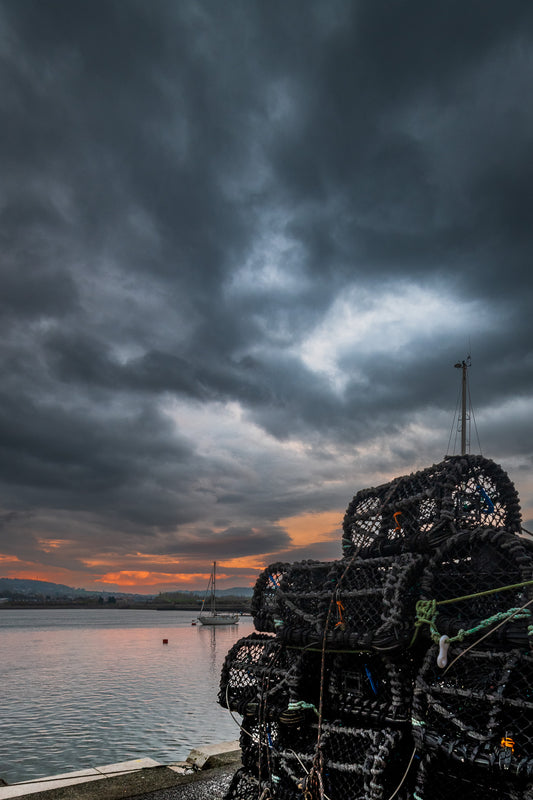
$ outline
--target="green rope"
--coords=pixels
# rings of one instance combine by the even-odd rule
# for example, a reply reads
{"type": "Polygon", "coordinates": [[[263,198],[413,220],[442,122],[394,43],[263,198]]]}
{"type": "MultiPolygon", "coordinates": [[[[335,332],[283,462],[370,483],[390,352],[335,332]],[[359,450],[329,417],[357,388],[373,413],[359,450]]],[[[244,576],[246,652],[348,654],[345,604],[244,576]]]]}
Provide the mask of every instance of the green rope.
{"type": "MultiPolygon", "coordinates": [[[[368,649],[333,649],[328,647],[326,652],[329,654],[365,654],[363,653],[373,654],[375,651],[368,649]]],[[[317,646],[316,647],[308,645],[302,646],[287,644],[287,649],[311,652],[322,652],[322,648],[317,646]]]]}
{"type": "MultiPolygon", "coordinates": [[[[415,629],[409,647],[413,645],[417,637],[420,627],[425,624],[429,626],[432,640],[437,643],[440,639],[440,635],[436,626],[436,620],[438,615],[437,606],[450,604],[466,600],[489,595],[533,584],[533,580],[529,580],[480,592],[440,601],[432,600],[419,600],[416,604],[416,610],[415,629]]],[[[461,629],[455,637],[451,638],[450,642],[463,640],[467,636],[477,632],[496,622],[502,621],[511,616],[521,619],[531,617],[531,611],[525,611],[520,614],[515,613],[520,609],[512,609],[506,612],[502,612],[482,621],[475,627],[467,631],[461,629]]],[[[533,637],[533,625],[529,625],[528,630],[528,635],[533,637]]]]}
{"type": "Polygon", "coordinates": [[[512,608],[505,612],[500,612],[482,621],[474,627],[468,630],[460,629],[456,636],[449,638],[450,643],[457,641],[462,641],[466,637],[481,631],[495,623],[504,621],[510,617],[514,617],[516,620],[530,618],[532,613],[528,610],[520,612],[520,608],[512,608]]]}
{"type": "Polygon", "coordinates": [[[416,611],[415,630],[411,645],[414,641],[422,624],[427,624],[429,626],[432,638],[435,636],[439,636],[435,623],[438,614],[437,607],[437,601],[433,599],[434,600],[419,600],[416,604],[416,611]]]}
{"type": "Polygon", "coordinates": [[[480,592],[446,600],[438,601],[436,605],[445,605],[479,597],[493,594],[533,584],[533,580],[529,580],[523,582],[487,590],[480,592]]]}
{"type": "Polygon", "coordinates": [[[288,711],[297,710],[313,710],[318,716],[318,710],[314,704],[303,701],[297,701],[288,703],[288,711]]]}
{"type": "MultiPolygon", "coordinates": [[[[436,643],[440,641],[441,635],[436,626],[436,620],[439,613],[437,609],[438,602],[434,600],[425,601],[421,600],[416,603],[416,611],[415,632],[412,641],[415,639],[419,629],[422,625],[427,624],[429,627],[432,640],[436,643]]],[[[496,623],[501,622],[511,617],[518,619],[531,619],[531,612],[528,610],[520,610],[520,608],[513,608],[506,611],[497,613],[488,618],[481,621],[475,626],[469,630],[460,629],[455,636],[449,638],[449,642],[462,641],[466,637],[474,634],[496,623]]],[[[533,624],[528,627],[528,634],[533,636],[533,624]]]]}

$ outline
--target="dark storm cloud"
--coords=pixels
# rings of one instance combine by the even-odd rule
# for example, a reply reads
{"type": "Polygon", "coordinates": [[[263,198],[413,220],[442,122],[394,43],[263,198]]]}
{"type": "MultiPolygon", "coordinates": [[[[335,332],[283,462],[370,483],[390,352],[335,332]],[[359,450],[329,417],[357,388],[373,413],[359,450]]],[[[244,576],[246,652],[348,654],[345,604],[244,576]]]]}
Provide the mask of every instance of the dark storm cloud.
{"type": "Polygon", "coordinates": [[[210,529],[203,530],[199,529],[193,536],[180,539],[178,547],[173,551],[171,546],[163,552],[172,555],[192,555],[199,558],[203,557],[208,561],[214,549],[221,558],[227,558],[253,556],[271,551],[275,552],[288,546],[290,542],[288,534],[279,527],[271,526],[265,526],[259,529],[242,526],[227,529],[214,535],[210,529]]]}
{"type": "Polygon", "coordinates": [[[533,453],[522,432],[532,394],[531,303],[533,110],[531,105],[533,10],[530,3],[426,2],[419,0],[336,2],[145,2],[103,0],[0,0],[0,113],[2,125],[0,212],[0,351],[4,375],[0,391],[0,478],[6,547],[38,555],[38,532],[77,540],[81,565],[84,546],[206,556],[257,555],[287,548],[287,535],[276,523],[288,515],[345,507],[357,486],[440,459],[430,428],[449,424],[458,376],[451,367],[472,345],[478,419],[490,454],[510,461],[523,481],[533,453]]]}
{"type": "Polygon", "coordinates": [[[38,506],[42,505],[88,512],[94,509],[96,497],[100,513],[122,515],[136,525],[151,526],[169,526],[190,519],[190,513],[167,498],[169,488],[186,493],[191,490],[190,473],[194,459],[189,445],[179,441],[168,420],[157,417],[150,409],[140,409],[127,415],[122,408],[115,415],[109,408],[103,419],[98,410],[61,408],[58,404],[51,406],[19,397],[16,405],[5,403],[0,407],[0,434],[4,456],[1,463],[0,478],[4,486],[4,498],[15,507],[20,503],[38,506]]]}

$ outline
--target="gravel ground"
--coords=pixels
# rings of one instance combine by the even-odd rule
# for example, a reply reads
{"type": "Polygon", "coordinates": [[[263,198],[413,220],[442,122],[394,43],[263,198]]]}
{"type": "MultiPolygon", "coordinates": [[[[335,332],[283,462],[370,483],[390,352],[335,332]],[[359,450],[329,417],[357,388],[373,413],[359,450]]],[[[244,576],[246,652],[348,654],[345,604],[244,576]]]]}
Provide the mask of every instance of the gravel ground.
{"type": "Polygon", "coordinates": [[[223,800],[237,766],[234,764],[230,766],[209,770],[205,778],[198,773],[199,779],[165,789],[161,789],[141,795],[136,795],[130,800],[223,800]]]}

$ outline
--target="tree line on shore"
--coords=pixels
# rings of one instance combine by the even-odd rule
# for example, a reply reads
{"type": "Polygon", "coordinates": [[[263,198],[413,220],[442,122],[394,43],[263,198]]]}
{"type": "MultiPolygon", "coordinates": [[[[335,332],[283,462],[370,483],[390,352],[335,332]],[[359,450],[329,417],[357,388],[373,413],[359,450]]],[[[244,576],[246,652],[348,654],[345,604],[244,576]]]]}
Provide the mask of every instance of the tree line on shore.
{"type": "MultiPolygon", "coordinates": [[[[195,611],[202,607],[203,593],[173,591],[160,593],[156,595],[143,595],[131,593],[92,592],[82,589],[74,589],[70,587],[37,581],[26,581],[0,578],[0,608],[51,607],[62,608],[75,607],[98,608],[131,608],[165,610],[170,609],[195,611]]],[[[217,607],[224,610],[249,611],[251,596],[240,593],[248,590],[236,590],[235,594],[217,593],[217,607]]]]}
{"type": "MultiPolygon", "coordinates": [[[[28,607],[37,608],[41,607],[60,608],[80,607],[87,608],[129,608],[163,610],[200,610],[202,603],[202,599],[193,595],[182,595],[178,593],[164,594],[149,598],[137,596],[133,597],[109,595],[105,597],[101,596],[84,596],[58,597],[37,594],[31,595],[14,593],[10,596],[3,595],[0,599],[0,608],[24,608],[28,607]]],[[[251,601],[249,597],[235,596],[217,597],[217,608],[220,610],[249,612],[251,601]]]]}

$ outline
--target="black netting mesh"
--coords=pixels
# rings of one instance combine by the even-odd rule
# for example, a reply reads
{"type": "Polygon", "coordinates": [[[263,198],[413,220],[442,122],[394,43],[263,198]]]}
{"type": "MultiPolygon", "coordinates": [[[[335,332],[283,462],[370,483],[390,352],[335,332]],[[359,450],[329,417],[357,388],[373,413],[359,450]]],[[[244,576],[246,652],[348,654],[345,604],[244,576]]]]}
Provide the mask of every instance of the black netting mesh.
{"type": "Polygon", "coordinates": [[[258,631],[269,632],[276,632],[275,622],[276,614],[275,608],[276,604],[276,593],[282,578],[285,573],[291,567],[290,563],[278,562],[271,565],[261,573],[256,583],[251,604],[251,608],[255,627],[258,631]]]}
{"type": "Polygon", "coordinates": [[[512,774],[533,776],[533,688],[531,684],[533,657],[517,650],[502,652],[459,648],[450,650],[451,658],[460,657],[445,672],[437,666],[437,646],[433,646],[429,651],[415,683],[413,713],[413,734],[420,750],[442,751],[455,760],[512,774]]]}
{"type": "Polygon", "coordinates": [[[316,706],[318,702],[319,687],[317,676],[320,672],[320,657],[318,653],[297,649],[285,648],[280,639],[261,634],[253,634],[238,641],[228,653],[222,668],[218,703],[247,717],[267,717],[271,720],[278,719],[281,715],[288,716],[291,705],[300,704],[316,706]]]}
{"type": "MultiPolygon", "coordinates": [[[[489,529],[480,529],[475,531],[462,533],[448,540],[435,554],[426,567],[422,581],[421,596],[422,600],[433,600],[437,602],[435,624],[438,632],[453,637],[458,635],[459,631],[471,631],[479,626],[479,636],[496,626],[507,612],[521,607],[533,597],[533,584],[528,584],[533,578],[533,559],[520,538],[506,532],[489,529]],[[515,587],[496,592],[506,586],[515,587]]],[[[528,626],[532,620],[526,615],[519,615],[490,636],[489,646],[529,646],[528,626]]]]}
{"type": "MultiPolygon", "coordinates": [[[[331,798],[359,798],[366,800],[383,800],[397,787],[408,760],[407,749],[399,731],[384,729],[376,730],[348,728],[337,724],[325,724],[322,729],[320,753],[322,761],[321,773],[324,793],[331,798]]],[[[280,735],[279,750],[274,754],[272,783],[279,797],[302,796],[304,788],[308,788],[309,776],[316,761],[317,726],[314,724],[306,728],[304,733],[292,734],[287,742],[287,735],[280,735]]]]}
{"type": "Polygon", "coordinates": [[[533,800],[533,784],[529,780],[496,773],[478,768],[469,764],[453,764],[453,768],[445,757],[428,754],[416,760],[416,771],[412,780],[414,787],[411,797],[415,800],[533,800]]]}
{"type": "Polygon", "coordinates": [[[272,581],[261,578],[255,590],[256,605],[261,608],[267,605],[260,600],[260,593],[267,587],[269,609],[274,628],[282,640],[295,645],[306,646],[321,645],[325,634],[329,646],[339,648],[393,650],[404,646],[412,634],[416,602],[419,596],[423,559],[420,555],[405,553],[397,556],[366,559],[346,559],[329,563],[317,562],[299,562],[285,568],[283,575],[277,579],[275,589],[272,581]]]}
{"type": "Polygon", "coordinates": [[[279,643],[274,637],[263,634],[255,633],[238,641],[227,654],[221,672],[220,689],[218,698],[220,705],[242,714],[246,714],[248,704],[257,704],[263,676],[267,667],[277,655],[280,649],[279,643]]]}
{"type": "Polygon", "coordinates": [[[280,730],[280,723],[269,720],[264,721],[244,717],[242,725],[240,739],[242,765],[247,771],[258,779],[271,777],[272,772],[272,760],[279,748],[280,730]]]}
{"type": "Polygon", "coordinates": [[[412,685],[414,666],[410,659],[400,659],[394,660],[386,656],[372,653],[328,654],[326,658],[326,676],[324,692],[325,702],[329,717],[343,719],[349,725],[365,722],[370,726],[389,724],[410,724],[411,718],[412,685]]]}
{"type": "Polygon", "coordinates": [[[348,558],[355,552],[378,555],[404,548],[414,551],[426,550],[458,531],[480,527],[506,528],[510,532],[519,533],[521,524],[519,500],[514,486],[504,471],[492,461],[481,456],[453,456],[434,466],[375,488],[362,490],[354,497],[347,510],[343,524],[343,555],[348,558]]]}
{"type": "Polygon", "coordinates": [[[450,457],[437,466],[356,494],[344,521],[344,559],[330,562],[274,563],[259,575],[252,602],[255,627],[260,631],[240,640],[228,653],[221,675],[219,703],[243,716],[240,740],[243,766],[231,784],[226,800],[496,800],[533,800],[533,694],[531,689],[533,618],[533,545],[520,537],[519,503],[514,487],[500,467],[479,456],[450,457]]]}
{"type": "MultiPolygon", "coordinates": [[[[258,718],[262,715],[267,720],[280,720],[286,724],[304,718],[316,718],[320,701],[321,654],[317,651],[284,647],[281,640],[255,634],[238,641],[226,656],[221,675],[219,701],[221,705],[248,718],[258,718]]],[[[330,719],[343,719],[350,725],[363,722],[374,727],[383,724],[409,725],[411,716],[412,683],[415,664],[412,658],[394,659],[375,653],[327,653],[325,655],[323,688],[325,705],[330,719]]]]}
{"type": "Polygon", "coordinates": [[[267,784],[263,785],[252,775],[245,769],[245,768],[241,768],[234,775],[229,788],[225,796],[225,800],[258,800],[261,796],[264,790],[268,791],[267,784]]]}

